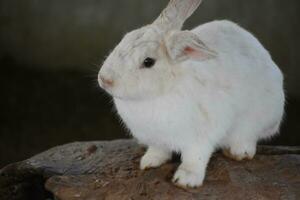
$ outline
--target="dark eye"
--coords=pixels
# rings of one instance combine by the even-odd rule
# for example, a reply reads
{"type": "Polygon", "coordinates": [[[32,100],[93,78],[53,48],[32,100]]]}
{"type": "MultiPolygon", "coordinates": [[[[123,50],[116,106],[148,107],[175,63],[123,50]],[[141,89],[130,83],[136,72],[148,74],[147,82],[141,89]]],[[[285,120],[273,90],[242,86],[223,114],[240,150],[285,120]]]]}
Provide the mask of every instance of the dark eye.
{"type": "Polygon", "coordinates": [[[154,66],[156,61],[154,60],[156,59],[150,58],[149,57],[147,58],[143,61],[143,63],[142,67],[146,68],[150,68],[154,66]]]}

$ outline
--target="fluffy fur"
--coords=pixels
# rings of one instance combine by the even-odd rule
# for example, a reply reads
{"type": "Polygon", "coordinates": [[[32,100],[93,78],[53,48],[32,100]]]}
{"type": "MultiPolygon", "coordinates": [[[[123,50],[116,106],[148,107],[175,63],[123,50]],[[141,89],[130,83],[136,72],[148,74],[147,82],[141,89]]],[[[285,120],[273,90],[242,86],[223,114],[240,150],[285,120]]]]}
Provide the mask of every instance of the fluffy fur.
{"type": "MultiPolygon", "coordinates": [[[[173,151],[181,152],[182,162],[174,176],[173,181],[180,186],[187,187],[194,187],[202,185],[205,175],[206,167],[213,152],[218,148],[222,148],[225,155],[239,160],[253,158],[256,151],[256,145],[259,140],[268,138],[277,133],[279,128],[284,111],[284,103],[283,76],[280,70],[272,60],[269,54],[254,36],[237,25],[228,21],[215,21],[200,26],[190,31],[182,31],[169,25],[167,30],[162,30],[163,22],[159,18],[156,22],[127,34],[121,42],[108,57],[99,73],[99,83],[107,92],[113,96],[118,113],[135,138],[149,147],[141,162],[141,169],[157,167],[169,160],[173,151]],[[155,58],[156,62],[153,68],[141,68],[143,60],[148,57],[155,58]],[[106,86],[102,80],[109,80],[114,83],[106,86]]],[[[187,18],[196,8],[192,8],[188,13],[185,9],[183,18],[187,18]]],[[[198,6],[201,1],[187,0],[198,6]]]]}

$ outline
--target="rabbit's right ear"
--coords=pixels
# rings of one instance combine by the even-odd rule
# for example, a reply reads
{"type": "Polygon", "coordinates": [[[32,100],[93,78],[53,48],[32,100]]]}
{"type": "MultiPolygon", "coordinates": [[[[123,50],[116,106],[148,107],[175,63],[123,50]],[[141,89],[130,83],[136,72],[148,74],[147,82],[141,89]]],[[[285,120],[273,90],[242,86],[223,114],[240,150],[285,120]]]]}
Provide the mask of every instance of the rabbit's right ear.
{"type": "Polygon", "coordinates": [[[168,54],[172,61],[178,62],[183,61],[189,59],[197,60],[201,61],[210,59],[216,57],[216,52],[207,47],[205,43],[201,41],[199,37],[195,34],[189,31],[175,31],[177,32],[172,32],[167,35],[164,40],[166,49],[168,54]]]}
{"type": "Polygon", "coordinates": [[[168,5],[163,11],[159,17],[154,21],[154,24],[158,26],[162,31],[179,30],[180,30],[185,21],[190,17],[199,6],[201,4],[202,0],[170,0],[168,5]]]}

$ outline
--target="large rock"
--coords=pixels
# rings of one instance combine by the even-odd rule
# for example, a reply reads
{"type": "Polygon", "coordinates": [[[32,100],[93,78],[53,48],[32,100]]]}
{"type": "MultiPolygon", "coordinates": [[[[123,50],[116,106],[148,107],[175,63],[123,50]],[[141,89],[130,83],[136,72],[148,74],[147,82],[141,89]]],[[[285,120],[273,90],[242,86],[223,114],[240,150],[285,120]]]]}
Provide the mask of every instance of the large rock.
{"type": "Polygon", "coordinates": [[[116,200],[135,199],[139,200],[148,199],[178,199],[182,200],[205,199],[272,199],[295,200],[300,199],[300,147],[274,147],[260,146],[255,160],[238,162],[230,160],[217,153],[212,158],[209,164],[206,178],[204,184],[201,188],[184,190],[175,186],[171,183],[171,178],[179,163],[179,158],[174,157],[173,161],[159,168],[145,171],[140,171],[138,167],[140,158],[145,150],[132,140],[119,140],[110,142],[88,142],[74,143],[56,147],[22,162],[10,165],[0,171],[0,200],[11,199],[58,199],[62,200],[93,199],[109,199],[116,200]]]}

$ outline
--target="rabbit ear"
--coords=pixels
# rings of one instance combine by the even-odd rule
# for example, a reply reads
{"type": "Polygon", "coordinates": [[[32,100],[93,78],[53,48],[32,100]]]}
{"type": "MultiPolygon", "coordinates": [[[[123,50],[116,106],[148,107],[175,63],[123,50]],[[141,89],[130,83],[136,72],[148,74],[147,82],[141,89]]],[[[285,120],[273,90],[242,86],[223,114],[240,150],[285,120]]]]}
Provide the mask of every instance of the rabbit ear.
{"type": "Polygon", "coordinates": [[[154,24],[159,26],[161,29],[166,30],[180,30],[182,27],[184,23],[193,13],[199,6],[202,1],[203,0],[170,0],[169,4],[168,5],[163,11],[159,17],[154,21],[154,24]]]}
{"type": "Polygon", "coordinates": [[[217,56],[217,53],[212,50],[205,45],[204,42],[201,41],[197,35],[189,31],[181,31],[179,32],[173,32],[168,35],[165,39],[165,44],[169,57],[174,61],[178,62],[183,61],[187,59],[192,59],[201,61],[213,58],[217,56]]]}

